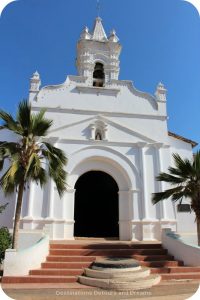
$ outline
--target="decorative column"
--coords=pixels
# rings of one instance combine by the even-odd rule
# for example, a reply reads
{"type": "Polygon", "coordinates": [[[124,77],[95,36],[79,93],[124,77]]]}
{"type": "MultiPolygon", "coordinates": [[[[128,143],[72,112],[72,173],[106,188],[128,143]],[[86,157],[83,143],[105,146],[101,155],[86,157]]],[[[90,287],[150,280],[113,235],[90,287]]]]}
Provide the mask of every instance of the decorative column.
{"type": "Polygon", "coordinates": [[[23,219],[27,219],[28,221],[28,219],[33,220],[33,206],[35,194],[35,185],[32,181],[29,186],[29,192],[28,203],[27,216],[23,219]]]}
{"type": "Polygon", "coordinates": [[[55,184],[51,178],[49,181],[49,196],[48,194],[49,202],[48,213],[48,217],[45,219],[50,221],[52,220],[53,222],[54,214],[54,200],[55,188],[55,184]]]}
{"type": "MultiPolygon", "coordinates": [[[[157,172],[158,174],[162,172],[163,172],[163,168],[162,157],[161,149],[163,146],[163,144],[161,143],[156,143],[155,145],[154,143],[155,150],[156,148],[157,156],[156,154],[157,160],[157,172]]],[[[165,201],[161,201],[160,204],[160,219],[164,219],[165,220],[167,218],[166,213],[166,203],[165,201]]],[[[159,190],[158,192],[164,191],[165,189],[165,183],[161,181],[159,181],[158,184],[159,190]]]]}
{"type": "Polygon", "coordinates": [[[95,131],[96,127],[95,124],[91,124],[90,127],[91,133],[90,138],[91,140],[95,140],[95,131]]]}
{"type": "Polygon", "coordinates": [[[143,143],[138,143],[139,151],[140,163],[141,175],[143,192],[141,197],[143,209],[143,218],[141,221],[141,231],[140,236],[143,241],[147,240],[147,241],[155,239],[154,234],[154,229],[155,225],[158,221],[154,219],[151,219],[151,217],[149,214],[149,203],[151,199],[151,196],[148,191],[147,186],[148,175],[146,169],[146,165],[145,152],[147,144],[142,142],[143,143]]]}
{"type": "MultiPolygon", "coordinates": [[[[163,227],[164,228],[171,228],[171,229],[176,231],[176,225],[177,221],[171,216],[170,215],[170,211],[173,211],[173,205],[169,200],[165,200],[160,202],[160,222],[159,228],[160,226],[160,231],[158,235],[158,239],[161,240],[161,235],[163,227]]],[[[162,149],[167,148],[169,147],[161,143],[157,143],[154,145],[157,150],[157,155],[158,173],[164,172],[163,160],[164,158],[163,156],[162,149]]],[[[161,192],[167,189],[168,187],[166,183],[161,181],[160,183],[159,181],[159,191],[157,192],[161,192]]]]}
{"type": "Polygon", "coordinates": [[[29,187],[28,199],[27,208],[27,214],[22,220],[23,225],[23,229],[33,229],[33,208],[34,204],[35,190],[35,184],[32,182],[30,182],[29,187]]]}
{"type": "Polygon", "coordinates": [[[143,216],[143,220],[145,220],[149,218],[147,203],[146,202],[148,198],[147,188],[146,181],[146,177],[145,160],[145,149],[146,143],[140,142],[138,144],[137,142],[139,153],[140,169],[141,179],[143,191],[141,191],[142,197],[143,216]]]}
{"type": "Polygon", "coordinates": [[[29,197],[28,208],[28,212],[27,217],[31,219],[33,218],[33,205],[35,193],[34,183],[32,181],[30,184],[29,190],[30,188],[29,193],[29,197]]]}
{"type": "Polygon", "coordinates": [[[76,190],[71,188],[72,189],[68,188],[63,198],[64,203],[63,204],[63,217],[65,225],[64,226],[64,238],[67,239],[74,239],[74,222],[75,224],[74,217],[74,210],[75,198],[75,194],[76,190]]]}
{"type": "Polygon", "coordinates": [[[141,190],[134,189],[129,191],[130,195],[130,210],[131,220],[138,221],[140,221],[141,212],[140,201],[139,196],[138,198],[140,191],[141,190]]]}
{"type": "MultiPolygon", "coordinates": [[[[54,217],[54,205],[55,189],[55,184],[52,178],[49,178],[48,187],[48,215],[46,219],[48,221],[53,221],[54,217]]],[[[57,138],[49,138],[48,141],[49,142],[55,147],[57,147],[57,143],[59,139],[59,138],[55,137],[57,138]]],[[[48,167],[46,164],[46,170],[48,173],[48,167]]]]}
{"type": "Polygon", "coordinates": [[[131,240],[142,240],[141,229],[141,216],[142,214],[141,207],[140,191],[140,190],[135,189],[137,190],[130,190],[130,215],[131,219],[130,223],[131,229],[131,240]]]}
{"type": "Polygon", "coordinates": [[[131,213],[130,196],[131,194],[129,190],[119,190],[118,194],[119,196],[119,239],[122,240],[130,240],[132,239],[131,224],[131,213]]]}

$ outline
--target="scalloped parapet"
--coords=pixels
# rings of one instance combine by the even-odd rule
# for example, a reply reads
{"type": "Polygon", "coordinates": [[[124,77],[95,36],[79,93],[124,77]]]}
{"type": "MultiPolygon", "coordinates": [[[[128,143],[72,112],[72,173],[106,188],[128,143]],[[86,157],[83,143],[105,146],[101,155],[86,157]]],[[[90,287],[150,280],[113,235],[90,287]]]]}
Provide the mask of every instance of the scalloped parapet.
{"type": "Polygon", "coordinates": [[[158,102],[156,97],[148,93],[137,90],[131,81],[125,80],[111,80],[103,87],[94,87],[90,85],[86,76],[77,76],[69,75],[62,84],[46,86],[40,89],[34,97],[34,102],[38,102],[39,106],[52,107],[60,107],[74,109],[90,110],[105,111],[110,111],[111,104],[115,106],[112,109],[113,112],[130,113],[146,115],[151,115],[155,117],[162,118],[160,117],[166,118],[165,109],[165,103],[161,106],[162,103],[158,102]],[[99,96],[99,98],[90,98],[95,96],[99,96]],[[105,98],[105,102],[100,100],[105,98]]]}

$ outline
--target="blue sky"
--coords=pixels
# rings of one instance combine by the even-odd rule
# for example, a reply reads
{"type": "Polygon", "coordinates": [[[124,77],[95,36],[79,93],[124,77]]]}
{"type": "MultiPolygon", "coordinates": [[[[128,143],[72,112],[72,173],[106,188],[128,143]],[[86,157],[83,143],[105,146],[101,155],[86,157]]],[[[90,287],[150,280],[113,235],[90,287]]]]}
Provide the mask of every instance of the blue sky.
{"type": "MultiPolygon", "coordinates": [[[[120,79],[132,80],[137,89],[153,94],[159,80],[164,83],[168,91],[168,99],[167,104],[169,119],[168,124],[169,130],[194,140],[200,143],[200,124],[199,120],[200,110],[200,18],[195,8],[189,3],[179,0],[101,0],[101,16],[107,33],[115,27],[122,46],[120,79]]],[[[91,30],[96,14],[96,0],[19,0],[8,5],[4,10],[0,19],[0,108],[14,112],[19,101],[28,97],[29,79],[35,70],[39,71],[42,81],[42,85],[57,84],[63,82],[68,74],[76,74],[75,62],[76,54],[76,43],[83,28],[86,24],[91,30]]]]}

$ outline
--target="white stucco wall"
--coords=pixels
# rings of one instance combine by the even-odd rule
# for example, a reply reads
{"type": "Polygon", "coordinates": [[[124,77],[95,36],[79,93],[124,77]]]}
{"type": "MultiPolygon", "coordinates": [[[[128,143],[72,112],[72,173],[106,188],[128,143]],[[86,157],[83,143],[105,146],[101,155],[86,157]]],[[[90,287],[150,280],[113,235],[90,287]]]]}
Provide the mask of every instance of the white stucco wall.
{"type": "Polygon", "coordinates": [[[37,269],[41,267],[41,263],[45,261],[47,256],[49,252],[49,238],[48,236],[44,236],[39,240],[35,243],[29,247],[22,250],[11,249],[7,249],[5,253],[4,266],[4,276],[19,276],[28,275],[30,270],[33,269],[37,269]]]}
{"type": "MultiPolygon", "coordinates": [[[[64,150],[68,158],[67,168],[69,189],[61,200],[51,179],[42,191],[39,185],[33,184],[25,191],[22,212],[22,225],[24,229],[50,230],[50,237],[60,239],[64,238],[73,239],[74,213],[74,187],[77,179],[85,172],[92,170],[101,170],[110,174],[116,181],[119,187],[119,213],[120,239],[131,240],[129,239],[143,240],[160,239],[161,228],[170,225],[172,229],[184,232],[194,231],[191,215],[189,226],[185,225],[185,215],[176,212],[175,206],[169,200],[155,206],[151,204],[152,193],[163,190],[166,186],[155,181],[155,177],[162,171],[166,171],[168,167],[172,162],[171,157],[172,152],[179,152],[181,156],[191,157],[192,151],[190,144],[168,136],[165,109],[165,102],[157,102],[152,96],[136,91],[129,83],[117,81],[111,86],[101,92],[82,84],[83,91],[77,90],[77,77],[66,80],[63,85],[56,87],[46,87],[39,92],[37,101],[32,100],[33,112],[38,112],[42,106],[47,108],[46,117],[53,120],[53,126],[47,138],[51,143],[64,150]],[[91,128],[99,122],[106,125],[106,140],[97,141],[93,138],[91,128]],[[113,95],[111,90],[115,88],[119,90],[117,94],[113,95]]],[[[9,210],[9,227],[12,227],[11,221],[14,211],[9,210]]],[[[7,221],[7,214],[4,215],[7,221]]]]}
{"type": "Polygon", "coordinates": [[[195,267],[200,266],[200,247],[184,242],[179,235],[175,234],[172,230],[167,228],[162,231],[162,244],[164,248],[168,249],[169,254],[174,255],[175,259],[183,261],[186,266],[193,266],[195,267]]]}

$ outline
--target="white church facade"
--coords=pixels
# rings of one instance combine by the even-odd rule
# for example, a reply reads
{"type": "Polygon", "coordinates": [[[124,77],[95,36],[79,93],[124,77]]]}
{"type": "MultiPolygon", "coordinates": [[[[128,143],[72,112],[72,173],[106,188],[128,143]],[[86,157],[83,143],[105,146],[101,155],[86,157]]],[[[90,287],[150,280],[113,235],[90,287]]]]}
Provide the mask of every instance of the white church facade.
{"type": "MultiPolygon", "coordinates": [[[[77,45],[77,64],[78,76],[68,76],[64,84],[47,86],[40,88],[41,83],[39,74],[34,72],[31,82],[29,98],[33,112],[37,112],[42,108],[46,108],[46,117],[53,120],[53,125],[46,139],[66,152],[68,163],[66,167],[68,188],[61,200],[53,182],[49,181],[44,190],[32,183],[24,195],[21,219],[21,229],[35,231],[39,230],[50,233],[50,239],[73,239],[77,237],[114,237],[120,240],[161,240],[161,228],[170,228],[181,233],[191,233],[196,231],[195,218],[193,213],[178,211],[177,205],[168,200],[156,205],[151,203],[152,193],[164,190],[167,186],[163,183],[158,182],[154,179],[161,171],[165,171],[173,162],[172,153],[178,153],[183,157],[192,158],[195,142],[169,132],[167,126],[166,97],[166,90],[163,84],[159,83],[153,96],[147,93],[136,90],[131,81],[118,79],[121,47],[117,36],[114,30],[107,38],[100,18],[97,17],[92,32],[85,28],[82,33],[77,45]]],[[[2,215],[1,224],[12,228],[12,220],[14,213],[14,205],[10,204],[8,209],[2,215]]],[[[2,194],[1,203],[6,202],[2,194]]],[[[0,139],[5,140],[2,132],[0,139]]],[[[183,203],[189,203],[186,198],[183,203]]]]}

